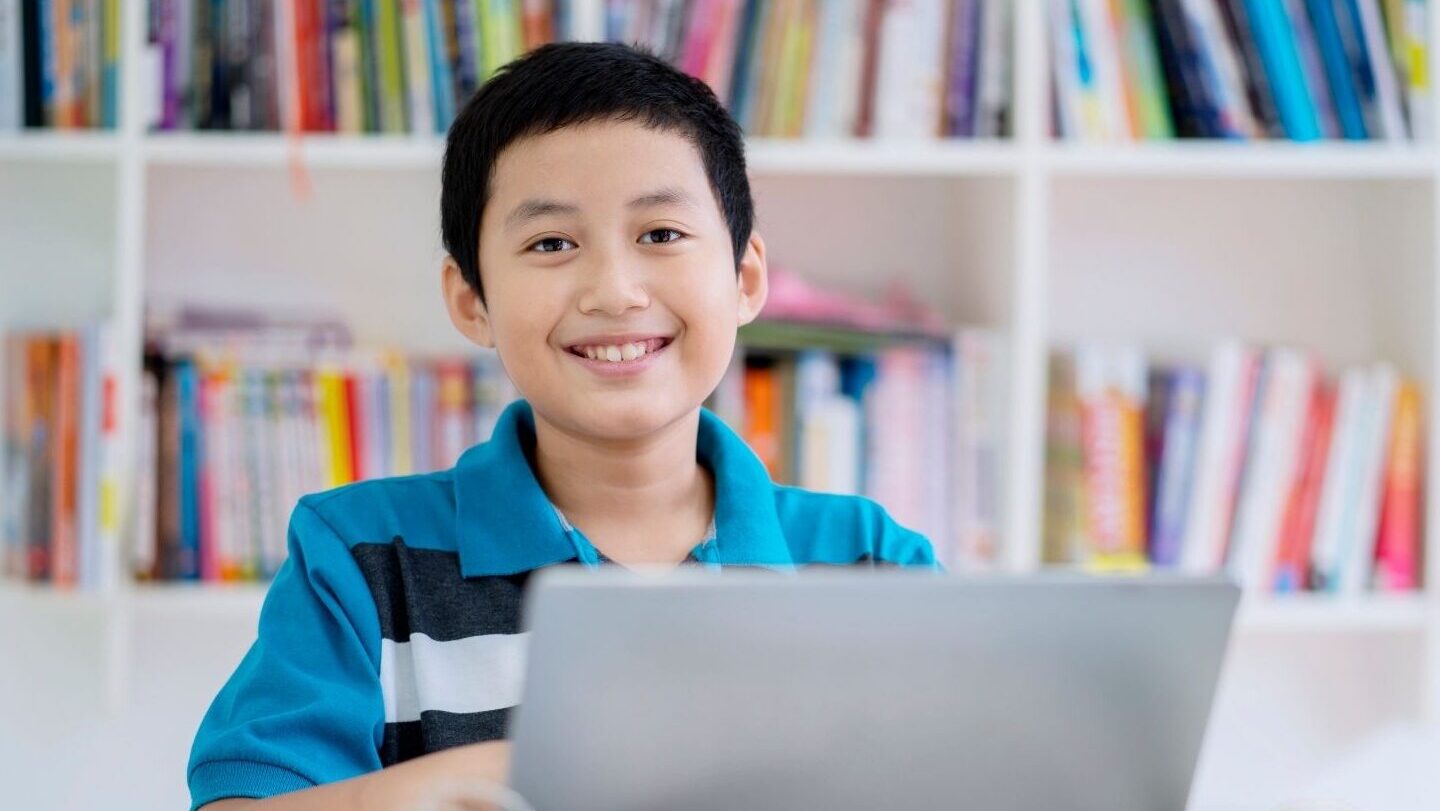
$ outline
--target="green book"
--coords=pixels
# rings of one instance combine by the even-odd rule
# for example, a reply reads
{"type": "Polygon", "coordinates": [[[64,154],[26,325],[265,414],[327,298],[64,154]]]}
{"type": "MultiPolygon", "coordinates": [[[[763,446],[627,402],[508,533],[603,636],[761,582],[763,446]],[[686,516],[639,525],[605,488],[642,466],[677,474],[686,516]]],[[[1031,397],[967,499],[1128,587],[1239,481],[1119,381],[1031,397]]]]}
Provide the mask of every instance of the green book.
{"type": "Polygon", "coordinates": [[[1174,129],[1169,108],[1154,35],[1154,29],[1146,0],[1121,0],[1121,22],[1122,62],[1125,66],[1130,91],[1135,100],[1140,133],[1145,139],[1168,139],[1174,137],[1174,129]]]}
{"type": "Polygon", "coordinates": [[[407,131],[405,84],[401,46],[401,31],[399,23],[399,0],[378,0],[375,36],[377,45],[379,90],[379,131],[387,133],[402,133],[407,131]]]}

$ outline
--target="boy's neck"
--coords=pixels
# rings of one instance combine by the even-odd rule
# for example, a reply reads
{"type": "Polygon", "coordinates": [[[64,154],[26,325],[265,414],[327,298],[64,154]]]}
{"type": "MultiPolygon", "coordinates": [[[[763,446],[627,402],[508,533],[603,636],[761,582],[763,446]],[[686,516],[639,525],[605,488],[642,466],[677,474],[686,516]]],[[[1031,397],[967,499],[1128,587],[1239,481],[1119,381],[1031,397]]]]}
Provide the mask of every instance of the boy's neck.
{"type": "Polygon", "coordinates": [[[537,478],[550,499],[574,526],[578,526],[595,546],[616,562],[675,562],[683,559],[702,538],[714,511],[714,492],[710,474],[697,460],[699,410],[647,436],[631,440],[605,441],[568,432],[535,414],[535,461],[537,478]]]}

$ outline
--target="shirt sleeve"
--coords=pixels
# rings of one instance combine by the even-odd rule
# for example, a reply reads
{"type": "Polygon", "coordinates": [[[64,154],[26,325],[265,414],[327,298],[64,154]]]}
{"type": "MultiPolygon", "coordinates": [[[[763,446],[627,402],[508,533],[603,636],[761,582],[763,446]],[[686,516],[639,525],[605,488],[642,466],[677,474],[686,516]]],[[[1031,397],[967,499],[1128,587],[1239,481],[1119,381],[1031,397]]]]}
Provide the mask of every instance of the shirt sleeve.
{"type": "Polygon", "coordinates": [[[269,589],[260,614],[257,639],[205,714],[193,745],[187,773],[193,809],[226,797],[262,798],[336,781],[380,769],[379,747],[385,721],[379,674],[380,628],[373,597],[345,543],[304,498],[291,514],[287,539],[288,556],[269,589]]]}

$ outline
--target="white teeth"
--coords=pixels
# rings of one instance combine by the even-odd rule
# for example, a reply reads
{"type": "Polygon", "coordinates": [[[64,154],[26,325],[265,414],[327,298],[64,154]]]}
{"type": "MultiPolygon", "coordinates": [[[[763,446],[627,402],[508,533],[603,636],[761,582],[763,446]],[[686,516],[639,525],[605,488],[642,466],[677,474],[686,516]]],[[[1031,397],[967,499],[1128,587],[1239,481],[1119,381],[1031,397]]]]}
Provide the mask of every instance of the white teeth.
{"type": "Polygon", "coordinates": [[[619,345],[595,346],[584,346],[578,348],[578,353],[592,360],[612,362],[627,362],[638,359],[649,353],[649,342],[633,342],[619,345]]]}

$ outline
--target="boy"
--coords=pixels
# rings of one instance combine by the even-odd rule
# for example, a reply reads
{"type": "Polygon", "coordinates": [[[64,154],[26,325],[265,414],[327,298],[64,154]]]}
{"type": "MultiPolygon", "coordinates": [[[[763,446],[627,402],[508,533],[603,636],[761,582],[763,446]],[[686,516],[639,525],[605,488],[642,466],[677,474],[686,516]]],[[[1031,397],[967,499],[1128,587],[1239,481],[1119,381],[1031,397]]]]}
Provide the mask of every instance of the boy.
{"type": "Polygon", "coordinates": [[[477,92],[450,128],[442,176],[443,293],[453,324],[473,343],[494,348],[523,398],[506,409],[489,441],[471,448],[447,471],[359,483],[302,498],[291,517],[289,557],[267,594],[257,640],[202,721],[187,771],[194,808],[244,807],[263,797],[260,809],[402,808],[415,804],[435,779],[506,776],[506,713],[519,702],[524,650],[518,614],[526,578],[539,567],[563,563],[746,565],[787,569],[810,563],[936,565],[927,540],[895,523],[872,501],[775,486],[746,444],[701,405],[720,380],[734,352],[737,327],[756,318],[767,296],[765,245],[755,232],[740,130],[706,86],[650,55],[621,45],[568,43],[545,46],[511,64],[477,92]]]}

